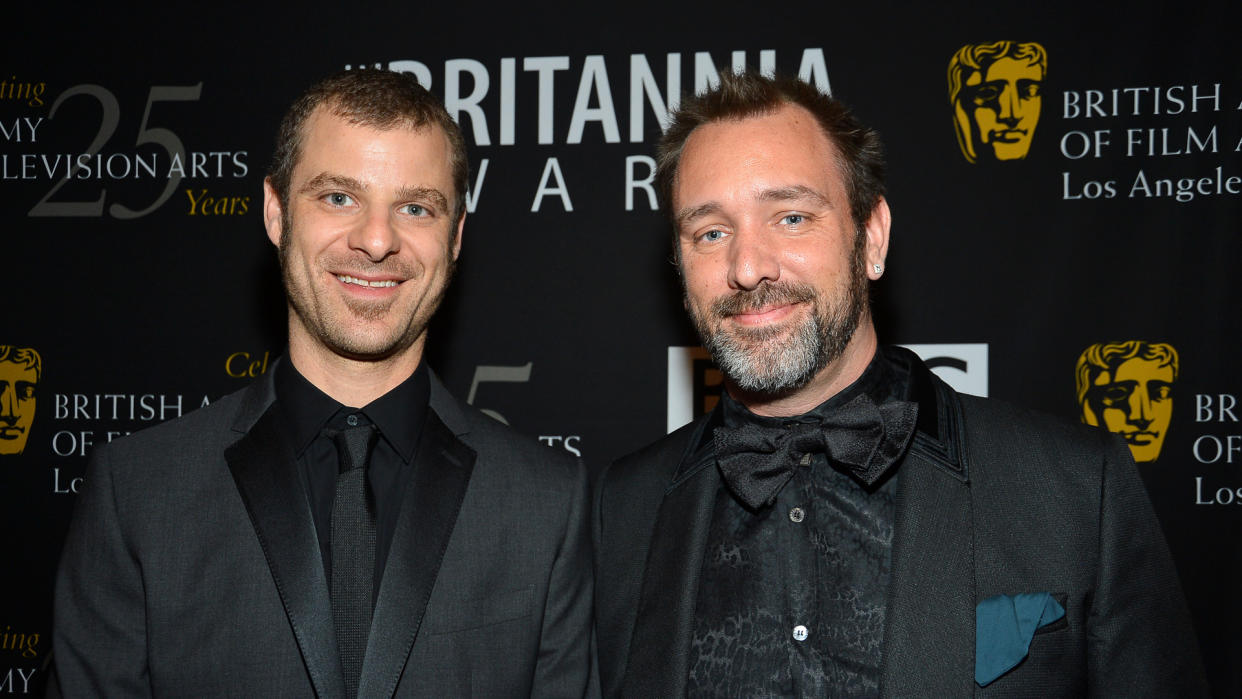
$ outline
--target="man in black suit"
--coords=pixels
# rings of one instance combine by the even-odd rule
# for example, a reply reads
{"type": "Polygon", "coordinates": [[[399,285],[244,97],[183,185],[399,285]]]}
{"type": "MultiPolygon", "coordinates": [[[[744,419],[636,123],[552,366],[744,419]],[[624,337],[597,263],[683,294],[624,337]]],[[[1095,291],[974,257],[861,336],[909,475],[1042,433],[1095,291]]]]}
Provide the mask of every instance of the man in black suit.
{"type": "Polygon", "coordinates": [[[95,450],[64,551],[56,589],[55,646],[58,685],[70,696],[581,696],[588,688],[592,588],[585,477],[581,464],[527,440],[451,397],[423,361],[427,326],[447,288],[462,242],[468,165],[462,134],[438,100],[407,74],[358,70],[332,76],[313,87],[293,105],[282,122],[272,171],[265,182],[264,222],[280,259],[289,305],[289,355],[255,384],[204,409],[95,450]]]}
{"type": "Polygon", "coordinates": [[[683,103],[659,147],[658,176],[674,227],[673,245],[691,318],[725,377],[725,390],[712,413],[612,465],[600,480],[594,523],[597,551],[596,609],[602,686],[607,696],[915,696],[1026,695],[1192,696],[1205,692],[1197,647],[1165,543],[1126,448],[1106,433],[952,391],[908,350],[879,346],[868,305],[868,284],[883,275],[890,225],[879,140],[835,101],[798,81],[723,75],[719,87],[683,103]]]}

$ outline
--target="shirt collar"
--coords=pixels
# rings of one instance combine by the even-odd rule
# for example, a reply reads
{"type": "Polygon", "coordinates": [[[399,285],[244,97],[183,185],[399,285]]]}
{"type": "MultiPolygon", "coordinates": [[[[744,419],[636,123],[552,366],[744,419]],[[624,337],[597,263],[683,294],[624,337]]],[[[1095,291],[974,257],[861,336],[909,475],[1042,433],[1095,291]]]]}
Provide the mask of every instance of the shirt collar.
{"type": "MultiPolygon", "coordinates": [[[[756,415],[731,397],[726,389],[722,388],[719,404],[714,412],[719,416],[716,424],[732,427],[736,427],[749,421],[757,424],[778,425],[789,422],[816,421],[838,406],[843,405],[861,393],[868,393],[878,405],[893,400],[918,400],[919,396],[914,395],[911,366],[908,358],[909,352],[896,347],[880,346],[862,374],[848,386],[822,403],[802,415],[789,417],[771,417],[756,415]]],[[[697,448],[701,449],[711,445],[715,424],[703,431],[697,448]]]]}
{"type": "Polygon", "coordinates": [[[381,436],[398,452],[404,461],[411,462],[429,405],[430,386],[429,373],[425,363],[420,362],[413,374],[395,388],[361,409],[364,414],[379,428],[381,436]]]}
{"type": "Polygon", "coordinates": [[[776,426],[792,422],[817,422],[837,408],[848,403],[860,394],[868,394],[877,405],[893,400],[906,400],[908,395],[908,369],[894,365],[893,357],[888,356],[887,348],[880,348],[874,355],[860,376],[852,383],[823,402],[802,415],[786,417],[758,416],[730,396],[727,390],[722,390],[720,402],[724,426],[736,427],[747,422],[763,425],[776,426]]]}
{"type": "Polygon", "coordinates": [[[276,396],[285,419],[285,427],[296,455],[300,456],[339,411],[361,412],[379,429],[381,437],[407,462],[411,461],[428,407],[430,388],[429,372],[425,363],[420,363],[411,376],[388,392],[360,409],[348,408],[329,396],[304,377],[290,361],[282,361],[276,366],[274,379],[276,396]]]}

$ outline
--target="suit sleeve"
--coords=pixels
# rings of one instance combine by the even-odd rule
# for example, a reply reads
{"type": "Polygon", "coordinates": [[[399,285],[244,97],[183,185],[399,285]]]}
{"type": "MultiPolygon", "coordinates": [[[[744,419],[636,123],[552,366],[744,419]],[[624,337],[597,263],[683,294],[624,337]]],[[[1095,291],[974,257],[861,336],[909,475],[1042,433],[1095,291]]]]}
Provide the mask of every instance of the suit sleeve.
{"type": "Polygon", "coordinates": [[[1088,665],[1091,696],[1164,697],[1209,696],[1197,640],[1194,635],[1184,597],[1165,539],[1127,447],[1111,435],[1102,474],[1100,530],[1099,534],[1100,558],[1095,596],[1089,614],[1088,665]]]}
{"type": "Polygon", "coordinates": [[[144,590],[140,564],[127,545],[117,504],[116,485],[106,446],[93,451],[64,546],[55,587],[54,632],[54,660],[59,687],[65,697],[94,696],[121,697],[150,696],[146,648],[144,590]]]}
{"type": "Polygon", "coordinates": [[[598,695],[597,683],[592,678],[592,647],[593,571],[589,529],[589,502],[587,470],[580,461],[573,464],[574,482],[567,513],[563,537],[550,577],[532,693],[533,697],[577,697],[598,695]]]}

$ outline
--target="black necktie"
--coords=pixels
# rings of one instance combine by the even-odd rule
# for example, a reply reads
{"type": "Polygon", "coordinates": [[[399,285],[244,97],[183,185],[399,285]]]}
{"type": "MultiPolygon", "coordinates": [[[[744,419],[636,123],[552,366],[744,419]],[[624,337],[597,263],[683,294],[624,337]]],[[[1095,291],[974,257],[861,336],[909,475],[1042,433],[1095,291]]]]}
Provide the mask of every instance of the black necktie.
{"type": "Polygon", "coordinates": [[[375,549],[375,514],[368,495],[367,474],[367,460],[376,436],[375,428],[368,424],[328,433],[336,442],[339,458],[339,470],[331,518],[331,576],[330,593],[333,621],[337,636],[348,696],[356,697],[361,669],[366,649],[372,612],[373,576],[375,549]]]}
{"type": "Polygon", "coordinates": [[[877,406],[870,396],[862,394],[825,415],[812,414],[793,419],[782,424],[764,425],[751,420],[737,427],[718,427],[714,434],[714,444],[719,468],[726,483],[736,496],[753,510],[772,504],[799,464],[809,463],[809,454],[824,453],[833,466],[848,473],[866,485],[871,485],[901,456],[913,433],[917,417],[917,403],[903,401],[889,401],[877,406]]]}

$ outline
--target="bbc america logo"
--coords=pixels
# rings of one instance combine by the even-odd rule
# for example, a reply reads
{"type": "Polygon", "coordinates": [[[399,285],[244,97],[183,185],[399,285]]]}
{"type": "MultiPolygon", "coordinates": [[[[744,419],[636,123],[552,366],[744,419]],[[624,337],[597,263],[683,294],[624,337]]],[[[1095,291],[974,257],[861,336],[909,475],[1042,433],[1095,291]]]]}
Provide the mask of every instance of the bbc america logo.
{"type": "MultiPolygon", "coordinates": [[[[667,431],[671,432],[710,411],[719,399],[723,376],[703,347],[670,346],[668,350],[667,397],[667,431]]],[[[959,344],[908,344],[903,346],[919,355],[933,372],[959,392],[984,397],[988,396],[988,343],[963,343],[959,344]]]]}
{"type": "Polygon", "coordinates": [[[964,343],[962,344],[907,344],[902,346],[916,353],[936,375],[958,392],[983,397],[988,397],[988,343],[964,343]]]}

